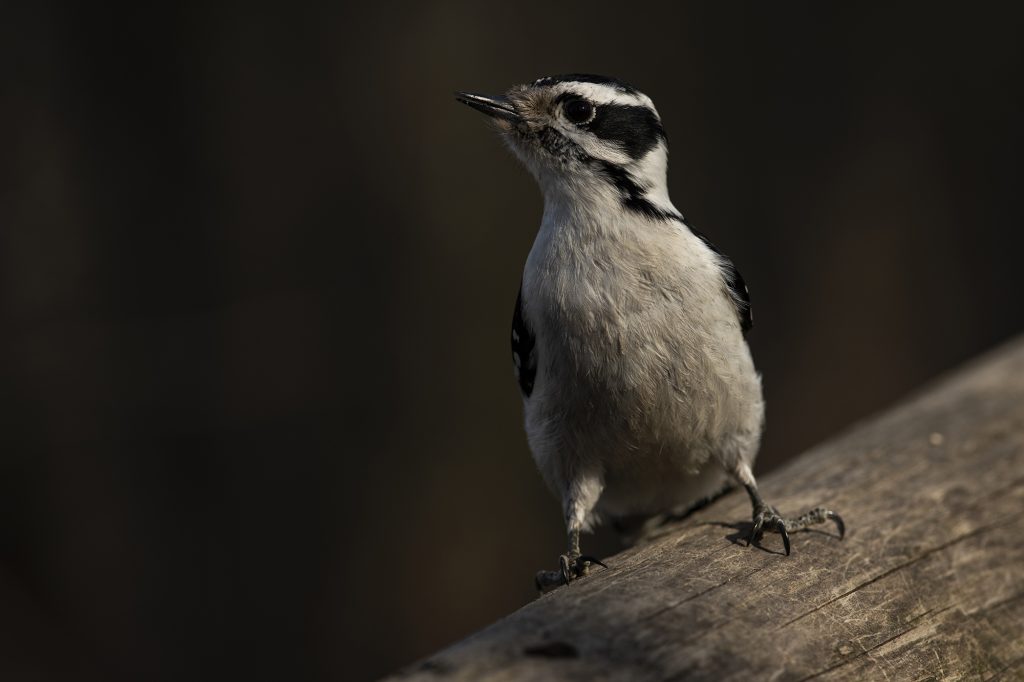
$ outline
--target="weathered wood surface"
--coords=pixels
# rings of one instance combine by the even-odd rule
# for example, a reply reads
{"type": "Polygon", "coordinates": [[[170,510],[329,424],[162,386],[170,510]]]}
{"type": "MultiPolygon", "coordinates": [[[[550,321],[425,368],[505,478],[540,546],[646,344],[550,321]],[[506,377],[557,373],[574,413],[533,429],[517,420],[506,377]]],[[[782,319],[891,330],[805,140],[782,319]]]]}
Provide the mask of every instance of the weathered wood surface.
{"type": "Polygon", "coordinates": [[[735,492],[688,519],[666,529],[649,543],[607,559],[610,568],[541,598],[473,636],[397,674],[402,679],[431,680],[808,680],[953,680],[1024,679],[1024,342],[1021,338],[920,392],[917,397],[809,452],[761,481],[766,498],[788,514],[825,502],[844,514],[848,528],[845,541],[820,531],[794,534],[792,557],[782,556],[780,536],[767,533],[759,550],[736,542],[750,526],[747,496],[735,492]]]}

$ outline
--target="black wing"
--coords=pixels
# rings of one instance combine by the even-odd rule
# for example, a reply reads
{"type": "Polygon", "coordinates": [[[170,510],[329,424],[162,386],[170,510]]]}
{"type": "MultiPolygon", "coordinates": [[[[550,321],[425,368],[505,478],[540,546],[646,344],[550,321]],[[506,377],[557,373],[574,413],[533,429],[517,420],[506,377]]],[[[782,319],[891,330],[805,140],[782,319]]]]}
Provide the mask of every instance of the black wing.
{"type": "Polygon", "coordinates": [[[511,346],[514,364],[520,388],[525,397],[529,397],[533,391],[536,372],[536,357],[534,352],[535,338],[527,326],[522,314],[522,289],[520,288],[515,307],[512,324],[511,337],[511,346]]]}
{"type": "Polygon", "coordinates": [[[696,236],[710,249],[719,256],[723,264],[726,283],[734,301],[742,329],[745,333],[753,327],[753,318],[749,292],[746,284],[742,276],[730,259],[723,253],[702,233],[688,226],[691,231],[696,236]]]}

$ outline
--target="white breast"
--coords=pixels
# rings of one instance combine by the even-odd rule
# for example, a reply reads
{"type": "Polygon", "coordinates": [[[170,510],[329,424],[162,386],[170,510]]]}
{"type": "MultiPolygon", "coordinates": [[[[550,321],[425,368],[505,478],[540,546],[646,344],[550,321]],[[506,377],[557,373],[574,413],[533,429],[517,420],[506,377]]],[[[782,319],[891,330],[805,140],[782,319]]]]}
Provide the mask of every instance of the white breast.
{"type": "MultiPolygon", "coordinates": [[[[536,460],[549,485],[558,490],[568,471],[576,467],[599,467],[606,478],[605,507],[616,503],[616,480],[631,481],[622,487],[625,497],[645,496],[661,507],[683,489],[678,478],[693,477],[721,444],[739,433],[759,435],[763,413],[760,386],[715,254],[683,225],[668,221],[652,221],[620,211],[591,216],[549,210],[528,259],[523,280],[524,315],[535,334],[538,370],[533,396],[526,402],[526,430],[536,460]],[[637,485],[635,471],[650,472],[651,485],[637,485]],[[666,491],[651,490],[663,481],[666,491]]],[[[635,500],[627,499],[618,506],[635,507],[635,500]]]]}

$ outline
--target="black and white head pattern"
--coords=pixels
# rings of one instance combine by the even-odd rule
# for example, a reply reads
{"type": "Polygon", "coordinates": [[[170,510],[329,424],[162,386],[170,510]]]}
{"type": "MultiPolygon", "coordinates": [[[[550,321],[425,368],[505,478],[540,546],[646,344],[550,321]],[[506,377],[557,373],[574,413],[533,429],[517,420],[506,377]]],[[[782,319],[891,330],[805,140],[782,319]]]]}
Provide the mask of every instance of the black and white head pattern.
{"type": "Polygon", "coordinates": [[[574,74],[542,78],[508,92],[508,97],[522,118],[522,124],[505,127],[512,147],[543,184],[578,181],[587,177],[597,178],[608,184],[618,192],[627,208],[652,217],[678,217],[667,196],[667,137],[656,109],[650,98],[626,83],[602,76],[574,74]]]}
{"type": "MultiPolygon", "coordinates": [[[[514,88],[507,95],[522,122],[502,125],[510,144],[543,185],[559,184],[577,188],[586,187],[588,179],[614,190],[626,210],[653,220],[684,221],[669,200],[667,185],[667,136],[652,100],[632,86],[612,78],[585,74],[542,77],[532,83],[514,88]]],[[[699,232],[693,231],[720,259],[726,284],[735,302],[741,325],[746,332],[752,325],[750,298],[744,280],[730,260],[699,232]]]]}
{"type": "Polygon", "coordinates": [[[542,92],[549,106],[555,129],[574,142],[587,157],[625,166],[638,162],[667,138],[653,103],[648,96],[621,82],[597,76],[571,75],[543,78],[535,81],[532,87],[542,92]]]}

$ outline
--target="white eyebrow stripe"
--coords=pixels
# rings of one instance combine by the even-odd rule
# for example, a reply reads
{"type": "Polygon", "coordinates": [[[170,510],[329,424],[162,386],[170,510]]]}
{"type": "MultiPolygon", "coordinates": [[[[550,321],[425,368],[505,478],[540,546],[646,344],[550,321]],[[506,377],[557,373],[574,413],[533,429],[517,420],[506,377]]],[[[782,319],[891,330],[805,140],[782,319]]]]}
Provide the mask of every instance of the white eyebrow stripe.
{"type": "Polygon", "coordinates": [[[657,113],[650,98],[641,93],[629,93],[609,85],[569,81],[564,81],[548,87],[557,95],[569,92],[578,94],[598,104],[620,104],[630,106],[642,106],[648,108],[657,113]]]}

